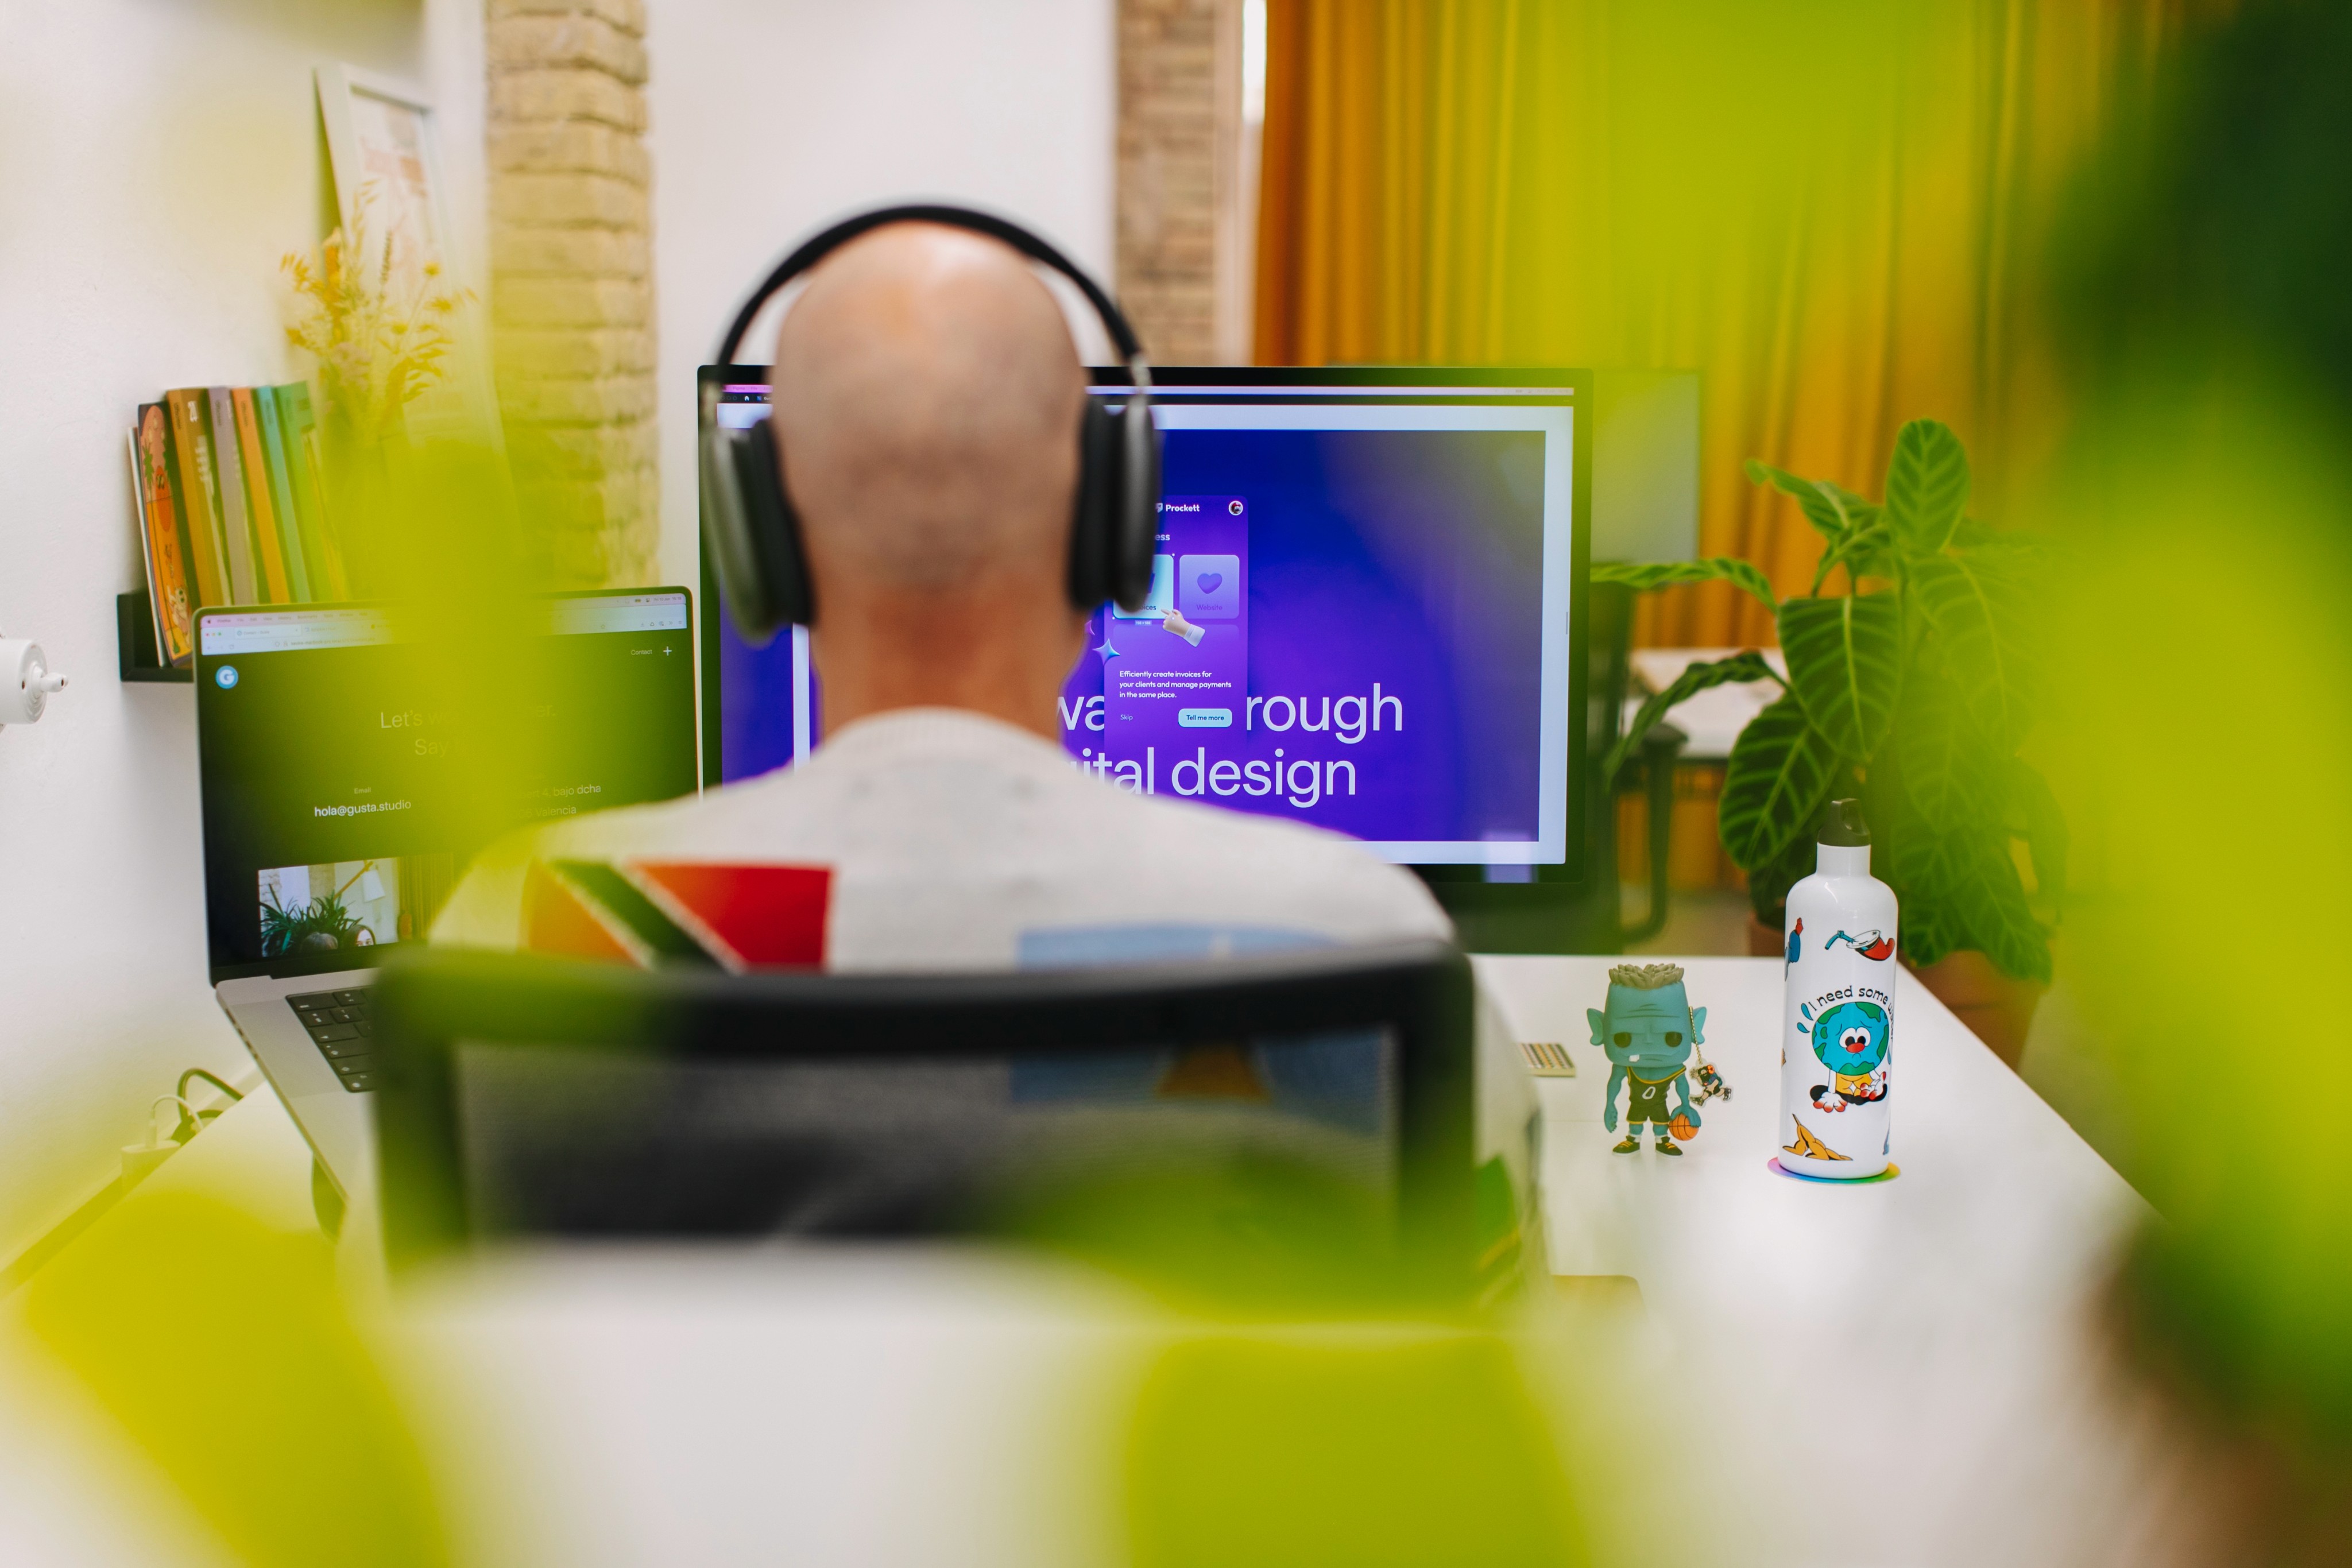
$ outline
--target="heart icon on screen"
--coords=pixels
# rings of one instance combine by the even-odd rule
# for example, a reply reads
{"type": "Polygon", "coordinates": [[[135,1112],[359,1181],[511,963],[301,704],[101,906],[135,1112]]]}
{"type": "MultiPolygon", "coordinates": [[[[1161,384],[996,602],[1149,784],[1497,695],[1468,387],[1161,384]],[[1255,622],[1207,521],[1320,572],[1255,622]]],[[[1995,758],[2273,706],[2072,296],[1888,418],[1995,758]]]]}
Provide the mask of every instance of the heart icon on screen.
{"type": "Polygon", "coordinates": [[[1196,579],[1196,583],[1200,591],[1204,594],[1213,594],[1222,585],[1224,580],[1222,573],[1211,572],[1200,574],[1196,579]]]}

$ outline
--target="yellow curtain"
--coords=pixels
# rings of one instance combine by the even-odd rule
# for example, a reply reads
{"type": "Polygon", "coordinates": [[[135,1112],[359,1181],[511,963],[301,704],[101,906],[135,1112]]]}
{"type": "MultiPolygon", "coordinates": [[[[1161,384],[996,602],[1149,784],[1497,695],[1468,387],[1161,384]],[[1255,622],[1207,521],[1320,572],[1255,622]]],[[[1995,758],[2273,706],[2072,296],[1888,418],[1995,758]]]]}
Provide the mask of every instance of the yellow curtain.
{"type": "MultiPolygon", "coordinates": [[[[1739,555],[1762,564],[1785,593],[1808,585],[1818,541],[1791,506],[1743,477],[1749,456],[1874,494],[1898,424],[1916,415],[1944,418],[1968,443],[1979,473],[1977,514],[1998,523],[2006,476],[2031,463],[2056,420],[2032,269],[2074,159],[2146,56],[2177,28],[2182,0],[1271,0],[1255,323],[1257,359],[1265,363],[1417,362],[1697,369],[1703,372],[1702,553],[1739,555]]],[[[1722,584],[1649,597],[1636,640],[1667,646],[1769,643],[1773,628],[1759,604],[1722,584]]]]}

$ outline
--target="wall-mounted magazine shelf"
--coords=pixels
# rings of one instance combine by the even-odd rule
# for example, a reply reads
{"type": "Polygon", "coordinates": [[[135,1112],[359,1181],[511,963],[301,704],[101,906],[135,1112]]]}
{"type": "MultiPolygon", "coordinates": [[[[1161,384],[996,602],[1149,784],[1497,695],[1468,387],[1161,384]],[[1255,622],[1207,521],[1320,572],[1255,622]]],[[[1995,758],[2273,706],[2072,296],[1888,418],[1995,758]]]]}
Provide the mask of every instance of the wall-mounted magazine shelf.
{"type": "Polygon", "coordinates": [[[162,682],[193,684],[193,668],[176,668],[163,664],[158,656],[152,607],[149,592],[143,589],[116,595],[120,678],[124,682],[162,682]]]}

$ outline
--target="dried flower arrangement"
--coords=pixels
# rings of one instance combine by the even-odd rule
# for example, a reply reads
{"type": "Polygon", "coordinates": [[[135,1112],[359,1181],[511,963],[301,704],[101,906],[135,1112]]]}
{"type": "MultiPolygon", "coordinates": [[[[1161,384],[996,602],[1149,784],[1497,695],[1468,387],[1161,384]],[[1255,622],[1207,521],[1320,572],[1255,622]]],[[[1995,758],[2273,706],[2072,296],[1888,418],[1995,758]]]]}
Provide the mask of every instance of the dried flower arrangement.
{"type": "MultiPolygon", "coordinates": [[[[354,222],[359,239],[340,225],[323,240],[314,256],[289,251],[280,263],[301,305],[300,316],[286,329],[290,342],[316,356],[329,421],[341,424],[342,435],[364,444],[375,444],[397,426],[403,409],[446,374],[445,361],[454,343],[449,320],[471,294],[446,283],[437,259],[411,257],[396,223],[387,227],[378,246],[366,248],[366,224],[354,222]]],[[[356,217],[362,220],[373,196],[363,188],[356,217]]]]}

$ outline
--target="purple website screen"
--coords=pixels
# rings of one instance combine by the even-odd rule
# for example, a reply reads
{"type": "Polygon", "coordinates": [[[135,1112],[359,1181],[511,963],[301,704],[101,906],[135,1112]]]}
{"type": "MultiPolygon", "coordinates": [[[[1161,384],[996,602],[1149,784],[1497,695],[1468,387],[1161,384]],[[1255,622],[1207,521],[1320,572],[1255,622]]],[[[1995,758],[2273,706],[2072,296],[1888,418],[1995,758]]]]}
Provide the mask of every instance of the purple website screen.
{"type": "MultiPolygon", "coordinates": [[[[1059,700],[1064,744],[1075,765],[1118,788],[1313,823],[1349,834],[1400,863],[1559,864],[1567,857],[1574,410],[1562,392],[1511,401],[1486,389],[1459,389],[1409,402],[1407,388],[1168,390],[1154,403],[1167,442],[1152,591],[1140,610],[1098,609],[1059,700]]],[[[804,757],[822,737],[822,700],[810,677],[804,632],[751,650],[720,622],[720,778],[732,781],[804,757]]],[[[721,419],[764,413],[764,388],[749,387],[720,403],[721,419]]]]}

